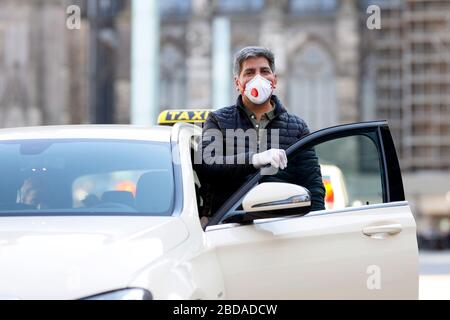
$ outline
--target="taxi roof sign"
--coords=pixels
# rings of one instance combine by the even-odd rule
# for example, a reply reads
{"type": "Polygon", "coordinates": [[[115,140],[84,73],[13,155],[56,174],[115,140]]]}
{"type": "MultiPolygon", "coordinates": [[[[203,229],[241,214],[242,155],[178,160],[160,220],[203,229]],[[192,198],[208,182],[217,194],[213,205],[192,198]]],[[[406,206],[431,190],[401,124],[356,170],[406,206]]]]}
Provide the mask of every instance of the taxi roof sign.
{"type": "Polygon", "coordinates": [[[158,117],[158,122],[157,120],[158,125],[169,125],[181,122],[188,123],[201,123],[205,122],[211,110],[207,109],[189,109],[184,110],[165,110],[160,113],[158,117]]]}

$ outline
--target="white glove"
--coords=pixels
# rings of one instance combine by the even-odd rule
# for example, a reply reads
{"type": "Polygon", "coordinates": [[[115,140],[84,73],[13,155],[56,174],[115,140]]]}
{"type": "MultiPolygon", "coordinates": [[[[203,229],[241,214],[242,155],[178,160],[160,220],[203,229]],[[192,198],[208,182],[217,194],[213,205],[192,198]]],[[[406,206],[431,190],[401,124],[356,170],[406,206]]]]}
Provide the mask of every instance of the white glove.
{"type": "Polygon", "coordinates": [[[279,169],[277,168],[283,169],[287,167],[287,159],[286,155],[285,150],[281,149],[269,149],[269,150],[253,155],[252,159],[252,163],[255,168],[259,169],[269,164],[273,167],[279,169]]]}

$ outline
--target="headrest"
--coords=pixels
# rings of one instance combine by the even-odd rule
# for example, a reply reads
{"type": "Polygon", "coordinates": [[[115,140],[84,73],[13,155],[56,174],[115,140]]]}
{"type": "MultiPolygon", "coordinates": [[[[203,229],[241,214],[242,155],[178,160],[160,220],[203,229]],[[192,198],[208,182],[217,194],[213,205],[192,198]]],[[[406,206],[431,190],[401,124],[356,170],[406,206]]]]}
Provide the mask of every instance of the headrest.
{"type": "Polygon", "coordinates": [[[168,215],[173,203],[174,191],[174,183],[172,174],[167,169],[162,171],[154,171],[143,174],[138,181],[136,195],[136,209],[140,211],[155,215],[168,215]]]}

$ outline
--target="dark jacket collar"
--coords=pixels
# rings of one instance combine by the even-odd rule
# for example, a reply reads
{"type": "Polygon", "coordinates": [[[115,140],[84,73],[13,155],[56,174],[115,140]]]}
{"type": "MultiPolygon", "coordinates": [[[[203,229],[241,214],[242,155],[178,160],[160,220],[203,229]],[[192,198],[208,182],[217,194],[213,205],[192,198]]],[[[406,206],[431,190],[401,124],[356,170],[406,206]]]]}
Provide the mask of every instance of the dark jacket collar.
{"type": "MultiPolygon", "coordinates": [[[[274,108],[274,119],[283,113],[287,112],[286,110],[279,99],[276,95],[272,95],[271,97],[271,101],[272,101],[275,107],[274,108]]],[[[246,108],[244,104],[242,99],[242,95],[239,95],[236,102],[236,107],[245,113],[246,108]]]]}

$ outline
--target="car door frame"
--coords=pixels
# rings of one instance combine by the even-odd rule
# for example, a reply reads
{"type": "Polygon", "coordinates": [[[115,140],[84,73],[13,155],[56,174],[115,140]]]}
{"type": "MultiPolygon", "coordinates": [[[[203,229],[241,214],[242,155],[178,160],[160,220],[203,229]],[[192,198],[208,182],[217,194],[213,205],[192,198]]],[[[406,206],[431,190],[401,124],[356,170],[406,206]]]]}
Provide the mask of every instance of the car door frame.
{"type": "MultiPolygon", "coordinates": [[[[317,145],[323,142],[354,135],[355,133],[362,134],[372,139],[367,133],[369,132],[376,133],[376,139],[379,140],[374,142],[378,150],[381,174],[383,194],[383,204],[395,202],[405,201],[403,185],[400,167],[394,143],[386,120],[362,122],[341,125],[327,128],[313,132],[301,138],[286,150],[287,158],[298,149],[312,145],[317,145]]],[[[211,218],[205,228],[211,227],[219,224],[232,213],[232,209],[237,207],[244,196],[264,177],[259,170],[256,174],[249,178],[247,182],[228,199],[211,218]]]]}
{"type": "Polygon", "coordinates": [[[299,149],[317,145],[321,143],[351,136],[364,136],[377,140],[376,144],[379,160],[383,194],[383,203],[366,205],[341,209],[316,211],[304,216],[283,216],[258,220],[249,225],[234,223],[219,223],[231,215],[245,212],[237,209],[245,196],[263,177],[259,172],[249,179],[214,215],[205,229],[209,242],[215,247],[224,275],[225,290],[230,298],[242,298],[250,295],[265,299],[270,298],[310,298],[393,299],[418,299],[418,249],[415,235],[416,225],[408,204],[405,200],[401,175],[397,155],[387,121],[373,121],[338,126],[324,129],[307,135],[286,150],[288,157],[299,149]],[[401,231],[405,229],[401,236],[397,236],[397,232],[378,238],[364,232],[367,229],[376,229],[381,234],[381,228],[399,227],[401,231]],[[345,240],[355,251],[330,254],[337,251],[334,243],[342,245],[345,240]],[[372,287],[372,279],[378,279],[380,287],[372,287]],[[322,274],[332,274],[324,284],[322,274]],[[379,239],[388,239],[387,245],[380,245],[379,239]],[[329,263],[320,266],[323,257],[327,257],[329,263]],[[293,247],[298,248],[303,254],[294,254],[293,247]],[[329,242],[330,236],[337,237],[337,242],[329,242]],[[256,255],[247,255],[245,250],[251,250],[256,255]],[[294,274],[289,273],[294,268],[298,271],[294,274]],[[338,270],[339,274],[333,274],[333,269],[338,270]],[[282,272],[276,272],[280,268],[284,268],[282,272]],[[341,253],[348,258],[341,258],[341,253]],[[286,252],[293,252],[292,256],[286,252]]]}

